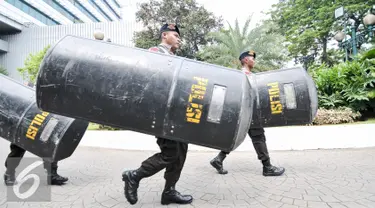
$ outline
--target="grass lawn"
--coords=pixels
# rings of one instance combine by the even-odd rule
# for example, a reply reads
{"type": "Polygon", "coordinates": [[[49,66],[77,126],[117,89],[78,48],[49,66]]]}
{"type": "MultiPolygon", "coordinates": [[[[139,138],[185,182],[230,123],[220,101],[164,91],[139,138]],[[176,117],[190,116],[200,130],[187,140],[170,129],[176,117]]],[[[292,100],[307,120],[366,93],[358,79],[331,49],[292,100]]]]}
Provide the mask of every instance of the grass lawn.
{"type": "Polygon", "coordinates": [[[99,125],[94,123],[92,123],[90,122],[87,130],[99,130],[99,125]]]}
{"type": "Polygon", "coordinates": [[[375,124],[375,118],[371,118],[365,121],[357,121],[359,122],[349,123],[352,124],[375,124]]]}

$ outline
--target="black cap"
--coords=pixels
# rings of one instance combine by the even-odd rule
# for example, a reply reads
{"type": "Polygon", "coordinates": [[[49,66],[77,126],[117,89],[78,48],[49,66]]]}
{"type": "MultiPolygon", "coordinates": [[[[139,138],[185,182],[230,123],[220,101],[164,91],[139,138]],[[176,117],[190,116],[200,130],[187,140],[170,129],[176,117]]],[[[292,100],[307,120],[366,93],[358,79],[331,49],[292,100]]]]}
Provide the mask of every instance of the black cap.
{"type": "Polygon", "coordinates": [[[256,56],[256,55],[255,51],[251,50],[250,51],[246,51],[241,54],[239,58],[240,61],[244,58],[248,56],[253,56],[255,60],[256,56]]]}
{"type": "Polygon", "coordinates": [[[174,31],[178,33],[180,35],[179,29],[178,28],[176,24],[164,24],[160,29],[160,34],[167,31],[174,31]]]}

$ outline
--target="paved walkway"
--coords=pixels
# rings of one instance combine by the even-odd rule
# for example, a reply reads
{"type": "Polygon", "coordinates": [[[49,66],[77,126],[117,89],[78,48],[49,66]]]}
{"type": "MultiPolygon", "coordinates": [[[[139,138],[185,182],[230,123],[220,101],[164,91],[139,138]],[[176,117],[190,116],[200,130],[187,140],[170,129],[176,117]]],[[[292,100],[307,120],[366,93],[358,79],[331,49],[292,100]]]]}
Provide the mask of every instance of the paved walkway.
{"type": "MultiPolygon", "coordinates": [[[[364,207],[371,208],[375,207],[375,148],[367,148],[365,149],[326,150],[292,151],[271,151],[272,160],[274,164],[284,166],[287,170],[285,175],[280,177],[262,177],[260,164],[257,160],[254,152],[233,152],[224,163],[230,172],[223,176],[216,173],[209,165],[209,160],[217,153],[213,152],[189,152],[185,167],[177,189],[184,193],[193,194],[195,201],[191,204],[183,207],[216,207],[289,208],[306,207],[357,208],[364,207]]],[[[163,172],[142,181],[139,191],[139,203],[133,206],[128,204],[123,195],[123,183],[121,179],[121,173],[124,168],[137,168],[141,161],[154,153],[150,151],[132,151],[79,147],[73,156],[60,162],[59,173],[64,176],[68,176],[70,180],[65,186],[60,187],[52,186],[52,202],[46,203],[14,203],[6,202],[6,195],[5,186],[1,182],[0,189],[0,208],[27,207],[106,207],[110,208],[131,207],[160,207],[160,194],[164,185],[163,172]]],[[[8,152],[8,142],[0,139],[0,159],[4,160],[8,152]]],[[[0,170],[3,174],[4,168],[2,164],[0,170]]],[[[163,207],[180,207],[175,205],[163,207]]]]}

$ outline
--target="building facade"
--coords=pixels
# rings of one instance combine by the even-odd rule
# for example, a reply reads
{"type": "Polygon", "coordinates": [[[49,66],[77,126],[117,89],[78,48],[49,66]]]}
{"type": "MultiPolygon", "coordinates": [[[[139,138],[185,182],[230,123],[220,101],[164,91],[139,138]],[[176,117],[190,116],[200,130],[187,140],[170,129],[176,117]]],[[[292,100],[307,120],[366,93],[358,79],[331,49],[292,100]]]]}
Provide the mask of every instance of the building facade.
{"type": "Polygon", "coordinates": [[[132,47],[134,45],[132,40],[134,32],[143,29],[142,25],[133,21],[126,21],[122,19],[120,2],[117,0],[0,0],[0,65],[8,71],[10,77],[22,81],[23,79],[16,68],[22,67],[29,54],[39,52],[48,45],[50,45],[66,35],[74,35],[89,38],[94,38],[94,32],[98,30],[102,31],[105,35],[105,40],[109,39],[114,43],[132,47]]]}
{"type": "Polygon", "coordinates": [[[0,14],[7,16],[11,19],[17,20],[41,26],[64,25],[76,23],[110,22],[121,20],[121,7],[118,0],[2,0],[0,6],[0,14]]]}

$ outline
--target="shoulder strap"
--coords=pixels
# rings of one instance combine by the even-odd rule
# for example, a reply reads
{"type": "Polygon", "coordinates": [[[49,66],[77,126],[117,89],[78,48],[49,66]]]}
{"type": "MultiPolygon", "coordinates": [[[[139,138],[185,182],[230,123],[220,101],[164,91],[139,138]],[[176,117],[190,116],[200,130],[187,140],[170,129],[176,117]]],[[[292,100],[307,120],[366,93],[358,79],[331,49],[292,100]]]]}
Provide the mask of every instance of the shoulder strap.
{"type": "Polygon", "coordinates": [[[160,44],[158,47],[159,49],[163,51],[163,53],[170,54],[171,54],[168,49],[164,46],[160,44]]]}

